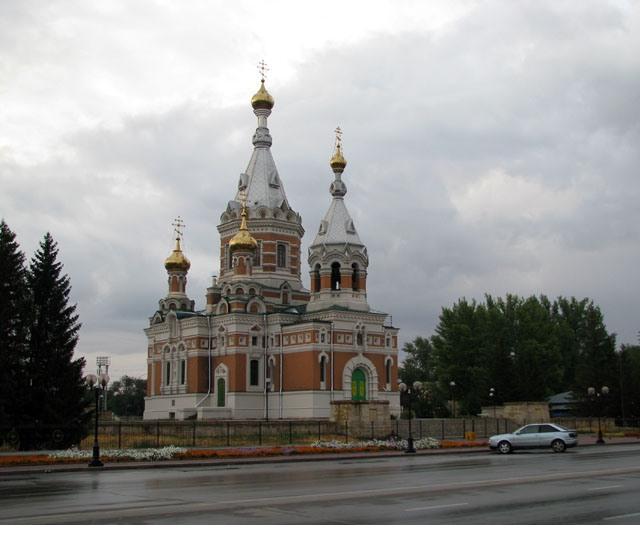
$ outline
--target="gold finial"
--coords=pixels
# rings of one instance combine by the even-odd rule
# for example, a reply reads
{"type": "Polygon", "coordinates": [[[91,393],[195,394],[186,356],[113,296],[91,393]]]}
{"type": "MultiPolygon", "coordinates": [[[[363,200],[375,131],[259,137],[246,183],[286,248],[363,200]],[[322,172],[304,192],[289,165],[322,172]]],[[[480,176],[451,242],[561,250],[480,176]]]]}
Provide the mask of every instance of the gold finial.
{"type": "Polygon", "coordinates": [[[165,268],[168,270],[174,270],[187,271],[190,267],[190,262],[182,252],[180,242],[183,235],[183,228],[186,227],[181,217],[177,216],[172,224],[174,228],[175,242],[175,246],[173,251],[169,257],[165,261],[165,268]]]}
{"type": "Polygon", "coordinates": [[[238,232],[229,242],[230,252],[238,251],[255,251],[257,248],[257,242],[250,233],[248,229],[247,220],[246,197],[246,193],[244,190],[240,193],[241,203],[241,224],[238,232]]]}
{"type": "Polygon", "coordinates": [[[270,69],[262,59],[258,64],[257,67],[261,76],[261,85],[259,90],[254,95],[251,100],[252,107],[255,109],[272,109],[275,103],[273,98],[266,89],[264,85],[266,74],[266,72],[270,69]]]}
{"type": "Polygon", "coordinates": [[[343,132],[339,126],[335,130],[336,137],[335,144],[335,150],[333,155],[330,161],[330,165],[335,174],[344,172],[344,170],[347,164],[342,152],[342,136],[343,132]]]}

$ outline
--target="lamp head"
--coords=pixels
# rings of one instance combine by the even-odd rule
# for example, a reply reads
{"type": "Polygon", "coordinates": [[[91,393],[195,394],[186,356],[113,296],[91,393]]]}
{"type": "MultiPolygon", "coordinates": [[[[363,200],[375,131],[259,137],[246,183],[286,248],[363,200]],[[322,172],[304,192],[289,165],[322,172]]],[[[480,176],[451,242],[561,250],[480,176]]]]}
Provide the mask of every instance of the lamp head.
{"type": "Polygon", "coordinates": [[[92,373],[86,375],[85,379],[87,383],[90,387],[92,387],[96,384],[98,379],[97,375],[96,375],[92,373]]]}

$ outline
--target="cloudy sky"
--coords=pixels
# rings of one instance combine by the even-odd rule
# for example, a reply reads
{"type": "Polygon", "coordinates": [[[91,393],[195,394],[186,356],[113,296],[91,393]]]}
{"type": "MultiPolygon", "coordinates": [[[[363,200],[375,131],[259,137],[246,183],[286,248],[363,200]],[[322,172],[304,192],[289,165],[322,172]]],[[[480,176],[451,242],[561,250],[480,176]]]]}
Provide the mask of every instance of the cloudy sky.
{"type": "Polygon", "coordinates": [[[218,265],[218,221],[250,156],[255,119],[248,101],[259,85],[256,63],[263,57],[271,68],[266,85],[277,102],[269,123],[274,140],[273,153],[291,205],[302,214],[307,248],[329,203],[330,158],[336,124],[344,130],[348,206],[370,254],[369,300],[374,308],[391,313],[404,341],[433,332],[441,308],[462,297],[482,299],[484,292],[588,296],[602,307],[609,330],[616,332],[620,343],[635,343],[640,325],[640,223],[640,7],[637,2],[573,1],[349,2],[76,1],[4,0],[0,5],[0,212],[30,257],[46,230],[58,240],[83,325],[78,350],[92,366],[96,355],[112,355],[112,375],[146,373],[144,328],[167,289],[163,262],[171,247],[171,220],[180,214],[186,221],[185,249],[192,263],[188,293],[203,308],[205,287],[218,265]]]}

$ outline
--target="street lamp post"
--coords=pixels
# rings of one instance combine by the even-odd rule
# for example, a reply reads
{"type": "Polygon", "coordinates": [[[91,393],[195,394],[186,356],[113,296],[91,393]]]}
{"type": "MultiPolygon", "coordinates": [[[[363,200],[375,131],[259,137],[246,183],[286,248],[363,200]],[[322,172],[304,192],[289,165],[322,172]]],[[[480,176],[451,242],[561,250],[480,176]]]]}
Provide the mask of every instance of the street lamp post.
{"type": "Polygon", "coordinates": [[[605,444],[601,425],[602,407],[602,399],[609,394],[609,388],[606,386],[602,386],[598,392],[595,387],[589,387],[587,390],[588,395],[592,401],[597,403],[598,415],[598,436],[595,444],[605,444]]]}
{"type": "Polygon", "coordinates": [[[451,380],[449,384],[450,388],[450,392],[452,407],[452,416],[454,419],[456,415],[455,404],[455,399],[454,392],[456,385],[455,381],[451,380]]]}
{"type": "Polygon", "coordinates": [[[414,446],[414,441],[412,435],[412,426],[411,422],[412,416],[412,406],[413,396],[418,393],[419,393],[422,388],[422,383],[416,380],[411,387],[402,382],[398,386],[401,393],[405,393],[407,395],[408,407],[408,431],[407,448],[404,453],[416,453],[416,450],[414,446]]]}
{"type": "Polygon", "coordinates": [[[99,375],[89,374],[86,376],[86,380],[92,390],[94,390],[95,396],[95,413],[94,436],[93,453],[92,460],[89,464],[89,467],[102,467],[103,465],[100,459],[100,451],[98,437],[99,402],[101,393],[104,392],[109,381],[109,375],[102,371],[99,375]]]}
{"type": "Polygon", "coordinates": [[[492,402],[493,408],[494,420],[496,417],[496,409],[495,394],[495,390],[492,386],[489,391],[489,398],[490,398],[492,402]]]}

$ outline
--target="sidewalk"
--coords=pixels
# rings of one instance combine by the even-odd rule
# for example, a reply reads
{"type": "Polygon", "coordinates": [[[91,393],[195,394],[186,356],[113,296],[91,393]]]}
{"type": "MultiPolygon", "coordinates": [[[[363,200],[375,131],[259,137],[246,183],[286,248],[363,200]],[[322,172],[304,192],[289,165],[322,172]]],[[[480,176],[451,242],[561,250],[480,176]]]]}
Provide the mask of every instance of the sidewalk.
{"type": "MultiPolygon", "coordinates": [[[[107,462],[103,468],[89,469],[86,464],[63,464],[12,466],[0,467],[0,476],[25,474],[90,471],[94,472],[162,468],[222,467],[229,466],[282,463],[293,463],[343,460],[362,460],[382,458],[423,456],[432,455],[470,454],[475,453],[489,453],[488,445],[477,447],[464,447],[440,449],[427,449],[418,451],[415,455],[408,454],[402,451],[382,451],[329,453],[317,455],[284,455],[267,457],[215,458],[187,460],[142,461],[136,462],[107,462]]],[[[640,438],[622,437],[606,438],[606,445],[640,444],[640,438]]],[[[585,435],[580,437],[580,446],[595,446],[597,437],[585,435]]],[[[42,452],[20,454],[43,454],[42,452]]],[[[17,454],[19,453],[1,453],[5,454],[17,454]]]]}

